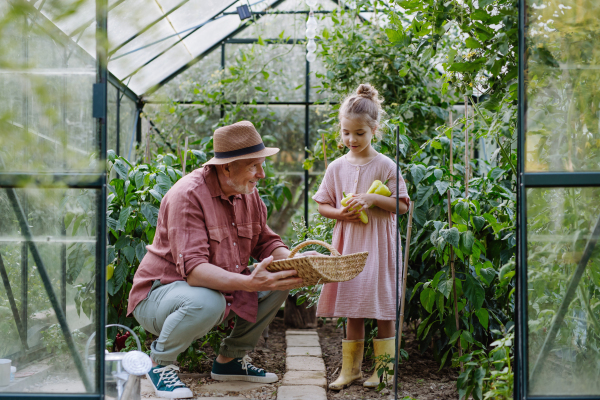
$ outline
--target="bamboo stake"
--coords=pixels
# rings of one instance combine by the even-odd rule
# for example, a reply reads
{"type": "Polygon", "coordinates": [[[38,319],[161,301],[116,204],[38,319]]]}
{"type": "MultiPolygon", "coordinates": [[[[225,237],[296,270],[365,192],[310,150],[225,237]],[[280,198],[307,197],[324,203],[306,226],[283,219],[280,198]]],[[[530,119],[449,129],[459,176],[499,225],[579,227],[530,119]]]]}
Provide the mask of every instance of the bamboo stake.
{"type": "MultiPolygon", "coordinates": [[[[146,157],[146,161],[149,165],[151,156],[150,149],[150,130],[146,125],[145,134],[146,132],[146,149],[145,153],[146,157]]],[[[144,119],[145,125],[147,124],[146,123],[144,119]]]]}
{"type": "Polygon", "coordinates": [[[414,206],[414,202],[410,202],[409,211],[406,239],[404,262],[402,274],[402,292],[400,316],[399,329],[398,354],[399,354],[401,346],[402,335],[404,319],[405,303],[405,297],[407,281],[408,262],[412,228],[413,210],[414,206]]]}
{"type": "MultiPolygon", "coordinates": [[[[454,252],[452,247],[450,247],[450,256],[451,274],[453,282],[453,287],[452,285],[454,307],[455,321],[457,332],[460,326],[459,321],[458,309],[457,302],[457,296],[455,279],[455,257],[454,252]]],[[[450,159],[449,163],[451,176],[450,177],[451,187],[453,182],[453,135],[453,129],[451,129],[450,142],[450,159]]],[[[451,201],[450,188],[447,192],[447,197],[448,201],[447,205],[448,213],[449,228],[452,228],[451,201]]],[[[459,356],[462,357],[462,345],[459,338],[458,344],[459,356]]],[[[453,127],[453,115],[451,111],[449,115],[450,121],[450,126],[453,127]]],[[[463,363],[461,361],[461,373],[464,369],[463,363]]]]}
{"type": "Polygon", "coordinates": [[[327,169],[328,165],[327,155],[326,152],[325,136],[322,132],[322,151],[323,149],[324,158],[325,170],[327,169]]]}
{"type": "Polygon", "coordinates": [[[188,144],[188,137],[186,137],[185,140],[185,145],[183,157],[182,172],[182,177],[186,175],[186,164],[187,160],[188,144]]]}

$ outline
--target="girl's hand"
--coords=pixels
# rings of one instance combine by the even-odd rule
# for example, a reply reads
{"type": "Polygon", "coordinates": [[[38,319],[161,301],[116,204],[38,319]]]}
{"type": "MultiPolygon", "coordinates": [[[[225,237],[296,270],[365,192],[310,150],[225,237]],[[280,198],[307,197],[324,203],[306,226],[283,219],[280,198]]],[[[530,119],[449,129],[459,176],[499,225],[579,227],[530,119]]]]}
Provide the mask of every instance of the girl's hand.
{"type": "Polygon", "coordinates": [[[348,207],[356,207],[356,212],[365,211],[371,207],[374,203],[376,195],[372,194],[368,194],[353,194],[352,198],[348,202],[348,207]]]}
{"type": "Polygon", "coordinates": [[[355,210],[351,211],[352,205],[349,204],[348,206],[338,209],[337,215],[336,219],[343,221],[352,222],[358,222],[362,223],[360,219],[359,212],[358,214],[355,210]]]}

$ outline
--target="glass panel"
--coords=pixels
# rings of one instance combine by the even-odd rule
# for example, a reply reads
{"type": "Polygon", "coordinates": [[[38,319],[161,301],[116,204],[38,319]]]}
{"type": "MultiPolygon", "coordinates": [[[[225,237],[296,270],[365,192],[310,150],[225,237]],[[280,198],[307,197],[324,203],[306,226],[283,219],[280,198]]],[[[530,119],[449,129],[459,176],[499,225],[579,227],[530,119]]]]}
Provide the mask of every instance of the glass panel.
{"type": "Polygon", "coordinates": [[[280,37],[286,38],[295,39],[299,38],[303,39],[305,35],[307,14],[280,14],[278,15],[266,15],[261,17],[257,22],[238,34],[235,38],[258,38],[259,36],[265,39],[272,39],[280,37]]]}
{"type": "Polygon", "coordinates": [[[137,113],[136,104],[127,97],[122,95],[120,105],[120,148],[118,154],[132,162],[134,161],[136,156],[135,151],[136,127],[136,119],[137,113]]]}
{"type": "MultiPolygon", "coordinates": [[[[323,151],[322,142],[322,134],[318,130],[328,130],[334,125],[338,123],[336,112],[333,116],[333,120],[330,115],[332,111],[332,107],[328,106],[310,106],[309,110],[310,114],[309,128],[310,142],[310,148],[313,152],[317,152],[321,153],[323,151]]],[[[310,175],[319,175],[324,173],[325,169],[325,165],[324,161],[316,161],[310,171],[310,175]]],[[[328,156],[328,164],[335,160],[331,156],[334,149],[326,148],[325,151],[328,156]]]]}
{"type": "MultiPolygon", "coordinates": [[[[0,246],[1,268],[5,268],[7,281],[3,279],[0,297],[0,358],[11,359],[11,364],[17,368],[15,379],[8,387],[0,387],[0,392],[75,393],[87,392],[50,300],[51,296],[41,278],[41,271],[46,270],[53,295],[66,317],[67,330],[72,333],[75,354],[81,359],[94,388],[95,365],[86,363],[84,354],[86,341],[96,329],[97,308],[95,294],[97,202],[100,192],[96,190],[54,189],[40,189],[14,190],[23,209],[42,263],[38,264],[23,239],[15,210],[6,190],[0,189],[0,246]],[[23,325],[20,333],[17,327],[17,319],[23,325]]],[[[95,348],[91,346],[90,354],[95,355],[95,348]]]]}
{"type": "Polygon", "coordinates": [[[600,391],[598,376],[600,372],[600,253],[596,247],[587,264],[573,294],[572,300],[561,317],[559,310],[582,257],[592,231],[597,223],[600,209],[597,199],[600,194],[600,188],[527,189],[527,286],[529,395],[597,395],[600,391]],[[556,323],[556,335],[550,335],[554,323],[557,319],[563,323],[556,323]],[[541,356],[546,345],[547,357],[541,356]]]}
{"type": "Polygon", "coordinates": [[[525,72],[527,104],[526,119],[526,162],[525,167],[527,171],[600,171],[600,113],[598,107],[598,98],[600,94],[600,43],[597,39],[600,32],[600,2],[592,0],[568,0],[564,1],[544,0],[528,0],[526,17],[527,63],[525,72]]]}
{"type": "Polygon", "coordinates": [[[107,149],[117,151],[117,116],[118,118],[117,109],[117,98],[118,92],[116,88],[112,85],[108,83],[107,104],[107,136],[108,140],[107,145],[107,149]]]}
{"type": "Polygon", "coordinates": [[[26,29],[23,18],[17,18],[5,26],[0,36],[0,49],[10,49],[7,57],[1,53],[0,82],[0,167],[10,171],[29,171],[50,172],[73,171],[99,171],[99,166],[95,162],[97,149],[95,127],[92,117],[92,87],[96,79],[95,60],[81,50],[70,46],[63,46],[58,40],[34,24],[26,29]]]}
{"type": "Polygon", "coordinates": [[[226,68],[238,66],[244,70],[248,70],[252,73],[259,70],[268,63],[264,69],[269,75],[267,80],[263,74],[256,74],[253,80],[254,84],[246,88],[245,92],[235,92],[229,101],[248,101],[255,97],[258,101],[283,102],[305,102],[305,88],[306,63],[304,46],[299,44],[293,45],[248,45],[226,44],[226,68]],[[269,92],[258,91],[256,87],[269,92]]]}
{"type": "Polygon", "coordinates": [[[155,92],[146,97],[149,101],[155,101],[164,102],[169,100],[186,101],[193,101],[194,97],[194,88],[201,86],[210,79],[211,75],[221,69],[221,47],[218,48],[207,55],[181,74],[179,74],[170,81],[155,92]]]}

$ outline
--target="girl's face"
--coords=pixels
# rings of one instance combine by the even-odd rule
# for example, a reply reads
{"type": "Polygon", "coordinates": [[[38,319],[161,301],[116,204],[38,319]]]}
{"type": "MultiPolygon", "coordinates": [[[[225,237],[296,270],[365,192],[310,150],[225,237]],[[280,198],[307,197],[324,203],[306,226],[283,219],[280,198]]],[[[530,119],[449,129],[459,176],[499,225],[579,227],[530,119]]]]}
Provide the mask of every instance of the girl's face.
{"type": "Polygon", "coordinates": [[[357,155],[369,150],[374,133],[372,128],[367,123],[366,119],[359,116],[345,116],[341,118],[341,129],[342,139],[345,146],[348,147],[351,152],[357,155]]]}

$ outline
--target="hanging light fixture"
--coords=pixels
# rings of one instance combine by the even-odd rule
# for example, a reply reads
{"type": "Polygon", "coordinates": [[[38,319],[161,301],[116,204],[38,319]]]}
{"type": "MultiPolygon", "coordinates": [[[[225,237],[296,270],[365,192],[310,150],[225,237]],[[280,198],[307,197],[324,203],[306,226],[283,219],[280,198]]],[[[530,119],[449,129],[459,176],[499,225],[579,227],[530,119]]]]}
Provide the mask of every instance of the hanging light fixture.
{"type": "Polygon", "coordinates": [[[306,0],[306,4],[312,9],[317,5],[318,1],[319,0],[306,0]]]}
{"type": "Polygon", "coordinates": [[[316,56],[315,52],[317,48],[314,38],[316,37],[317,22],[312,9],[317,3],[317,0],[307,0],[307,4],[311,7],[311,11],[310,11],[306,26],[306,38],[308,39],[307,44],[307,53],[306,57],[309,62],[313,62],[316,60],[316,56]]]}

